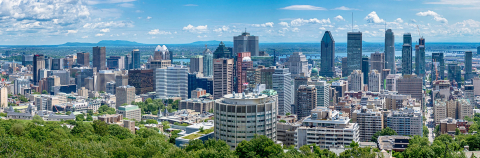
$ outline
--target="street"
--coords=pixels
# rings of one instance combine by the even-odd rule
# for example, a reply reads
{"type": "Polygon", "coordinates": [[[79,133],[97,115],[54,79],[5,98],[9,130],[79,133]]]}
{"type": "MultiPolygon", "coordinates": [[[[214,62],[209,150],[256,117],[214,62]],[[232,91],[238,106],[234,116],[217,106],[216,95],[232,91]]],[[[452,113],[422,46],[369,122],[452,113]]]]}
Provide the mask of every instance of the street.
{"type": "Polygon", "coordinates": [[[425,117],[427,118],[426,125],[427,126],[429,131],[428,138],[431,143],[433,143],[434,139],[434,135],[433,133],[435,126],[433,116],[433,108],[431,107],[427,107],[427,113],[425,117]]]}

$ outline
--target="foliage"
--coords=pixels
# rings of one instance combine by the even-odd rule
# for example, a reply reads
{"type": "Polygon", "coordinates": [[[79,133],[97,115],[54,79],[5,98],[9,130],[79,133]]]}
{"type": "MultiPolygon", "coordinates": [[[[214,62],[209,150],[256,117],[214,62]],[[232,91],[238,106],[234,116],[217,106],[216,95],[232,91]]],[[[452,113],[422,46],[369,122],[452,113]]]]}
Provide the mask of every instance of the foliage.
{"type": "Polygon", "coordinates": [[[114,114],[116,113],[114,108],[112,108],[107,105],[103,105],[99,107],[97,111],[98,111],[98,113],[103,115],[104,114],[114,114]]]}
{"type": "Polygon", "coordinates": [[[381,136],[397,135],[397,133],[392,129],[388,127],[387,127],[383,129],[382,130],[375,133],[372,137],[372,139],[371,137],[372,142],[377,142],[378,137],[381,136]]]}
{"type": "Polygon", "coordinates": [[[164,131],[165,131],[170,128],[170,123],[168,121],[164,121],[160,123],[162,124],[164,131]]]}
{"type": "Polygon", "coordinates": [[[71,113],[71,111],[67,111],[66,114],[66,115],[70,115],[71,113]]]}
{"type": "Polygon", "coordinates": [[[7,117],[7,113],[0,113],[0,116],[3,117],[7,117]]]}
{"type": "Polygon", "coordinates": [[[93,119],[92,115],[87,115],[86,121],[93,121],[93,119]]]}
{"type": "MultiPolygon", "coordinates": [[[[153,114],[157,114],[159,110],[159,109],[163,111],[165,110],[165,107],[162,100],[161,99],[157,99],[153,100],[151,98],[147,98],[144,102],[132,102],[132,105],[137,105],[141,110],[142,114],[148,114],[152,113],[153,114]]],[[[172,109],[170,104],[167,108],[167,109],[170,113],[172,109]]]]}
{"type": "Polygon", "coordinates": [[[287,116],[291,115],[291,113],[286,113],[286,117],[287,116]]]}
{"type": "Polygon", "coordinates": [[[18,99],[22,102],[28,102],[28,98],[24,97],[26,96],[20,95],[19,94],[18,99]]]}
{"type": "Polygon", "coordinates": [[[76,121],[84,121],[85,119],[84,115],[82,114],[78,114],[80,115],[76,115],[76,121]]]}
{"type": "Polygon", "coordinates": [[[286,123],[286,121],[284,120],[279,120],[280,123],[286,123]]]}
{"type": "Polygon", "coordinates": [[[43,117],[42,119],[39,115],[36,115],[32,118],[32,122],[38,124],[43,125],[44,122],[43,117]]]}
{"type": "Polygon", "coordinates": [[[177,122],[175,122],[174,125],[183,126],[188,126],[191,125],[187,123],[183,123],[181,124],[177,122]]]}
{"type": "Polygon", "coordinates": [[[429,131],[427,126],[423,125],[423,135],[424,137],[428,137],[429,131]]]}
{"type": "Polygon", "coordinates": [[[158,124],[158,121],[153,119],[148,119],[147,121],[146,119],[146,124],[158,124]]]}
{"type": "Polygon", "coordinates": [[[48,93],[45,89],[44,91],[43,89],[42,94],[48,94],[48,93]]]}
{"type": "Polygon", "coordinates": [[[455,135],[460,135],[461,133],[462,132],[458,129],[460,128],[456,128],[455,131],[455,135]]]}

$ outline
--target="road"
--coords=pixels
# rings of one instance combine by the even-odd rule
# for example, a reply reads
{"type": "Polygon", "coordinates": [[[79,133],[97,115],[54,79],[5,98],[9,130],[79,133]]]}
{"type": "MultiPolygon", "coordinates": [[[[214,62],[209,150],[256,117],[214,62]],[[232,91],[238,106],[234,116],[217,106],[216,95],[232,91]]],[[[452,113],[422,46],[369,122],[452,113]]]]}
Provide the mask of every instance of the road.
{"type": "Polygon", "coordinates": [[[433,143],[434,139],[434,135],[433,133],[435,126],[434,122],[433,124],[434,119],[433,114],[433,108],[431,107],[427,107],[427,115],[425,117],[427,118],[426,125],[427,126],[429,131],[428,138],[431,143],[433,143]]]}

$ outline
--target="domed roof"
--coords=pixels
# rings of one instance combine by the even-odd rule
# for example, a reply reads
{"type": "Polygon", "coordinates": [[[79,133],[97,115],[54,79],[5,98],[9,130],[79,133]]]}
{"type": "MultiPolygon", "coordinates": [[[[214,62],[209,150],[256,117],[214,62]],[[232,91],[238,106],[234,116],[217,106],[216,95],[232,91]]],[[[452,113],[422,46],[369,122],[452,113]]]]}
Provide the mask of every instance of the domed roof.
{"type": "Polygon", "coordinates": [[[244,62],[248,62],[252,61],[250,57],[243,57],[242,61],[244,62]]]}
{"type": "Polygon", "coordinates": [[[211,54],[213,53],[207,48],[208,49],[205,49],[203,53],[204,55],[211,54]]]}
{"type": "Polygon", "coordinates": [[[311,72],[313,74],[314,73],[318,74],[318,72],[319,72],[317,68],[313,68],[311,72]]]}

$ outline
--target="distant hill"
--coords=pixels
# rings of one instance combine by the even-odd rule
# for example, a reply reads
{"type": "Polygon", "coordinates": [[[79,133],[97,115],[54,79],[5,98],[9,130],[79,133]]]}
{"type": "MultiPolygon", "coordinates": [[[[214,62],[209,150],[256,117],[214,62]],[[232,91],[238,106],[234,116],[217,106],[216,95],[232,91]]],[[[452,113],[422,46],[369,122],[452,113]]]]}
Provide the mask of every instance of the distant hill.
{"type": "Polygon", "coordinates": [[[64,44],[58,46],[124,46],[141,45],[146,45],[142,43],[133,42],[135,41],[116,40],[103,40],[96,43],[90,43],[72,42],[68,42],[64,44]]]}
{"type": "MultiPolygon", "coordinates": [[[[197,41],[189,44],[196,45],[206,45],[204,44],[211,45],[219,45],[221,41],[211,40],[213,41],[197,41]]],[[[226,45],[233,45],[233,42],[229,41],[224,41],[222,42],[226,45]]]]}

